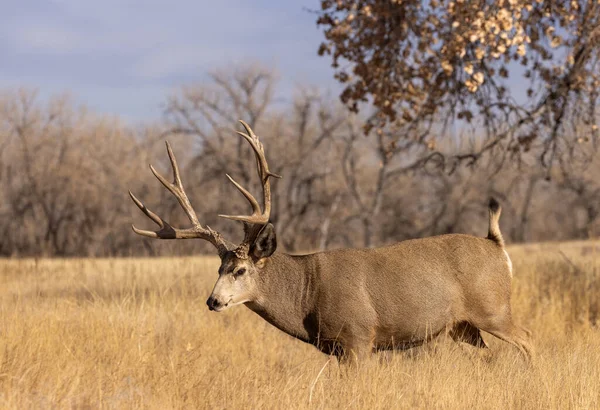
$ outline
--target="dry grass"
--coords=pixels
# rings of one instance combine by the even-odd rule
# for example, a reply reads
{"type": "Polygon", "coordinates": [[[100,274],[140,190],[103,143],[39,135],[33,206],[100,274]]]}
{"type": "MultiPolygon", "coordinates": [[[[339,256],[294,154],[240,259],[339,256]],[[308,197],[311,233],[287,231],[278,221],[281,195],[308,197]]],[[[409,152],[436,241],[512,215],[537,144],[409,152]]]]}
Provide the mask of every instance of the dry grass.
{"type": "Polygon", "coordinates": [[[220,314],[209,312],[204,304],[216,277],[217,259],[205,258],[96,260],[0,260],[0,407],[5,408],[229,408],[521,408],[600,409],[600,258],[600,250],[586,244],[538,245],[510,249],[516,271],[513,306],[517,320],[533,331],[537,350],[535,366],[527,366],[512,347],[485,334],[491,345],[491,358],[481,358],[472,348],[441,340],[422,349],[374,358],[355,372],[340,372],[336,364],[313,348],[284,335],[242,306],[220,314]]]}

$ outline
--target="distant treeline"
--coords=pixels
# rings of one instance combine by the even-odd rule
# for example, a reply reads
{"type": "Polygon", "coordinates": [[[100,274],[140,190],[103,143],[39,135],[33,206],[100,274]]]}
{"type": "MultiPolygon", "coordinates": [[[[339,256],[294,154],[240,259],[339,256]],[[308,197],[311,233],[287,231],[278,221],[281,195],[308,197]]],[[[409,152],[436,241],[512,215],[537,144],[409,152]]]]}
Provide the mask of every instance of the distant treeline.
{"type": "Polygon", "coordinates": [[[494,194],[504,206],[501,227],[508,242],[580,239],[600,234],[600,160],[593,141],[582,135],[556,150],[552,168],[542,168],[537,160],[540,153],[533,148],[513,161],[509,152],[491,150],[472,161],[449,164],[434,148],[449,155],[480,141],[474,133],[447,138],[445,125],[428,131],[441,137],[434,146],[434,138],[395,146],[394,130],[372,129],[369,135],[363,134],[364,121],[331,99],[311,90],[301,89],[285,103],[275,99],[275,83],[272,71],[255,68],[213,75],[210,83],[185,87],[168,99],[164,116],[146,127],[133,127],[117,119],[95,115],[61,97],[43,102],[29,90],[8,91],[0,95],[0,256],[88,256],[188,254],[214,251],[202,241],[160,241],[141,238],[131,231],[130,226],[154,228],[128,197],[129,188],[150,208],[176,226],[186,226],[187,220],[179,205],[151,174],[147,165],[152,162],[165,176],[171,172],[163,141],[170,140],[180,164],[184,184],[201,222],[218,230],[234,241],[242,237],[241,225],[217,217],[219,213],[247,212],[247,202],[225,178],[226,172],[254,192],[259,193],[255,162],[246,144],[234,132],[239,118],[248,122],[263,141],[271,169],[284,177],[273,181],[273,218],[281,249],[298,252],[330,248],[374,246],[417,237],[456,232],[484,235],[487,231],[487,198],[494,194]]]}

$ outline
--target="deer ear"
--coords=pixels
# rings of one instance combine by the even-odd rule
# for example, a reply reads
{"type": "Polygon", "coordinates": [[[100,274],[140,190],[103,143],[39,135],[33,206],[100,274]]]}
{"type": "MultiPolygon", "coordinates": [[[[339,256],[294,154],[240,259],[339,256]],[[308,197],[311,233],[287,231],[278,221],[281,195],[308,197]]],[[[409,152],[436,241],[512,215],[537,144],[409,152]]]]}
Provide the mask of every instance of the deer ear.
{"type": "Polygon", "coordinates": [[[250,251],[251,256],[256,260],[258,260],[269,257],[274,253],[277,247],[277,242],[275,229],[272,223],[268,223],[262,230],[252,245],[250,251]]]}

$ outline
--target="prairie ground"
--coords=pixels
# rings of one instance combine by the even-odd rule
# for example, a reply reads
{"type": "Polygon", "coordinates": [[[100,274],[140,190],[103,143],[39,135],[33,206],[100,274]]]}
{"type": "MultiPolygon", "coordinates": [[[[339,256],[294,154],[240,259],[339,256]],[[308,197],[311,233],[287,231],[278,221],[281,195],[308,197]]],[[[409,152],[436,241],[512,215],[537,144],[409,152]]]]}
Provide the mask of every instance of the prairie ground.
{"type": "Polygon", "coordinates": [[[0,260],[0,407],[5,408],[282,408],[405,408],[600,409],[600,243],[576,243],[529,245],[509,248],[515,268],[513,307],[515,319],[533,332],[536,351],[534,364],[527,366],[515,348],[484,333],[484,337],[492,349],[484,356],[469,346],[460,346],[443,338],[408,352],[378,355],[355,371],[340,370],[336,362],[312,348],[276,330],[243,306],[221,313],[208,312],[205,303],[216,277],[217,259],[208,257],[147,259],[0,260]]]}

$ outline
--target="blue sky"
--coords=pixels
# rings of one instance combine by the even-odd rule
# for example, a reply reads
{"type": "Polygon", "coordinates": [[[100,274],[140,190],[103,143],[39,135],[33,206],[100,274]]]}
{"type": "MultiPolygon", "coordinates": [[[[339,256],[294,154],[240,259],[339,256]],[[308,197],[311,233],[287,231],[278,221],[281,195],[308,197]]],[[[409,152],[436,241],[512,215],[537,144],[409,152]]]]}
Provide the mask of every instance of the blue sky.
{"type": "Polygon", "coordinates": [[[94,1],[86,0],[22,0],[3,3],[0,16],[0,88],[37,87],[42,97],[69,91],[75,100],[100,113],[117,114],[131,121],[159,119],[162,106],[170,92],[180,85],[203,81],[209,70],[254,60],[275,67],[280,75],[280,94],[286,95],[298,84],[306,83],[328,89],[337,89],[329,59],[318,57],[316,51],[323,36],[315,24],[316,17],[305,9],[318,9],[320,0],[263,0],[255,1],[245,0],[201,1],[113,0],[94,1]]]}

